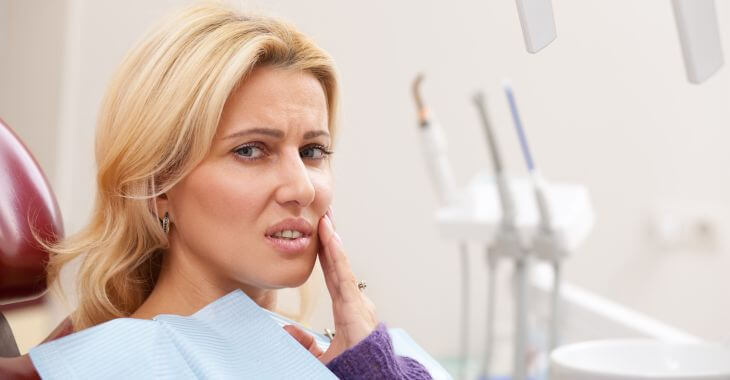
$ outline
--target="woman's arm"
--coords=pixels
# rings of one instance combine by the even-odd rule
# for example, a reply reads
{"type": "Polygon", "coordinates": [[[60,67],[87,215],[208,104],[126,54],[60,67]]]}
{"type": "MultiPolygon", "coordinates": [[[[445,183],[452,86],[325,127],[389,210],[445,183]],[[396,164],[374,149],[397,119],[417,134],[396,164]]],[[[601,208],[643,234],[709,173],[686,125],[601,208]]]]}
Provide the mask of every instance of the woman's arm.
{"type": "MultiPolygon", "coordinates": [[[[379,379],[394,380],[398,379],[411,380],[431,379],[431,376],[422,364],[411,358],[395,354],[390,336],[385,325],[381,323],[367,337],[338,355],[328,362],[323,362],[339,379],[379,379]]],[[[298,341],[306,349],[321,360],[323,352],[317,345],[313,336],[293,325],[287,325],[283,328],[298,341]]]]}
{"type": "Polygon", "coordinates": [[[398,356],[394,353],[390,336],[382,323],[378,323],[373,303],[361,290],[355,277],[350,268],[349,261],[332,222],[330,210],[319,222],[318,231],[320,243],[319,259],[322,267],[328,291],[331,297],[336,334],[327,350],[323,351],[317,347],[312,336],[293,326],[284,326],[290,334],[340,378],[351,379],[430,379],[431,377],[422,365],[412,359],[398,356]]]}
{"type": "Polygon", "coordinates": [[[432,378],[423,365],[408,357],[395,355],[391,339],[384,324],[380,323],[376,329],[362,341],[333,359],[327,366],[338,378],[345,379],[400,379],[419,380],[432,378]]]}

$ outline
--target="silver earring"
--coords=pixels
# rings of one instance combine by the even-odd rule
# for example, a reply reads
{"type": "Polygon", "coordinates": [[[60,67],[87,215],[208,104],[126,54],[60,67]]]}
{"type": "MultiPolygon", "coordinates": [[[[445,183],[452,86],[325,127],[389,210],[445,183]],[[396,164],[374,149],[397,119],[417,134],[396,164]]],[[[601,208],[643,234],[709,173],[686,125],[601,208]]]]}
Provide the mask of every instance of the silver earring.
{"type": "Polygon", "coordinates": [[[169,213],[167,212],[165,212],[162,222],[162,228],[164,233],[167,234],[169,233],[169,213]]]}

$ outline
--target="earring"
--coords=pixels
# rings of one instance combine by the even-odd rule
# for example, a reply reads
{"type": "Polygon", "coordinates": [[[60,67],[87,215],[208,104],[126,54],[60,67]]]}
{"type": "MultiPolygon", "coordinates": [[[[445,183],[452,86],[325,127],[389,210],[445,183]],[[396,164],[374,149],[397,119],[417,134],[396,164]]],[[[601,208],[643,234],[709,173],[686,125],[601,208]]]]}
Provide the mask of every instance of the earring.
{"type": "Polygon", "coordinates": [[[162,228],[164,233],[167,234],[169,233],[169,213],[167,212],[165,212],[162,222],[162,228]]]}

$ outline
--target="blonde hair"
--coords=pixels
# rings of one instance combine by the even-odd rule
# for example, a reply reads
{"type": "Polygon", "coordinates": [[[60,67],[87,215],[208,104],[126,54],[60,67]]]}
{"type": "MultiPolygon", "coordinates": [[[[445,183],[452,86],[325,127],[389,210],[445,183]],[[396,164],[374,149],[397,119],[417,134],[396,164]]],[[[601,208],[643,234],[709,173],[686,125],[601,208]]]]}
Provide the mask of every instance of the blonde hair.
{"type": "Polygon", "coordinates": [[[97,195],[90,223],[77,234],[49,247],[51,257],[48,267],[48,282],[57,285],[62,267],[77,257],[82,258],[77,279],[78,307],[71,316],[76,331],[119,317],[128,316],[138,308],[151,292],[159,273],[162,252],[168,245],[167,236],[161,229],[154,199],[171,188],[204,158],[212,142],[224,105],[232,92],[256,66],[267,65],[312,73],[322,85],[327,99],[330,134],[334,136],[335,118],[338,94],[336,73],[333,61],[328,54],[290,24],[269,16],[244,14],[222,3],[205,2],[191,6],[174,15],[147,36],[127,55],[110,83],[101,108],[97,128],[96,151],[97,171],[97,195]]]}

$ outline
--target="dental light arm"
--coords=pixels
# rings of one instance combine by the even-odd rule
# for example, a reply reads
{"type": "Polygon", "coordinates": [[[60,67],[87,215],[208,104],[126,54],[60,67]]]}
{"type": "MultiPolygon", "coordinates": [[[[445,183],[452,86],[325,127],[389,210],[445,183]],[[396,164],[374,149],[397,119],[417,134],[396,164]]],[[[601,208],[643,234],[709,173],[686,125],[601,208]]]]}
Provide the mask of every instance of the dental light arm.
{"type": "Polygon", "coordinates": [[[516,0],[517,8],[526,48],[529,53],[535,54],[544,48],[556,39],[556,29],[551,0],[516,0]]]}
{"type": "Polygon", "coordinates": [[[700,84],[715,74],[724,64],[724,57],[714,0],[672,0],[672,5],[679,37],[682,54],[688,80],[694,84],[700,84]]]}

